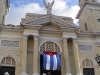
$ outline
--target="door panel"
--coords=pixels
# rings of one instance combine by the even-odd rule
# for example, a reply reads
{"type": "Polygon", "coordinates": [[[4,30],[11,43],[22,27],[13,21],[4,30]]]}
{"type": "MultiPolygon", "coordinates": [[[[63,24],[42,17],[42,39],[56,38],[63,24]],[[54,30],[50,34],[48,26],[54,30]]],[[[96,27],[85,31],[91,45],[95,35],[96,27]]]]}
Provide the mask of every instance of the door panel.
{"type": "Polygon", "coordinates": [[[83,68],[83,74],[86,75],[95,75],[94,72],[94,68],[83,68]]]}
{"type": "Polygon", "coordinates": [[[9,67],[1,66],[0,69],[0,75],[4,75],[5,72],[8,72],[9,74],[10,75],[15,75],[15,67],[9,67]]]}

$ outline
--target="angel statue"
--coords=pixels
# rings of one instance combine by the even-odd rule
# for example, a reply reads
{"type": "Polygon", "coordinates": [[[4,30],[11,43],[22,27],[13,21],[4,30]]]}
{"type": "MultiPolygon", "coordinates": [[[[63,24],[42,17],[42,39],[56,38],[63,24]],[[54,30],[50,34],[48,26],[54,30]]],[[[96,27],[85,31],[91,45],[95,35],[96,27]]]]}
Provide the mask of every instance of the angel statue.
{"type": "Polygon", "coordinates": [[[47,4],[45,0],[43,0],[45,8],[47,9],[47,14],[51,14],[53,3],[54,5],[54,0],[53,1],[50,5],[50,3],[47,4]]]}

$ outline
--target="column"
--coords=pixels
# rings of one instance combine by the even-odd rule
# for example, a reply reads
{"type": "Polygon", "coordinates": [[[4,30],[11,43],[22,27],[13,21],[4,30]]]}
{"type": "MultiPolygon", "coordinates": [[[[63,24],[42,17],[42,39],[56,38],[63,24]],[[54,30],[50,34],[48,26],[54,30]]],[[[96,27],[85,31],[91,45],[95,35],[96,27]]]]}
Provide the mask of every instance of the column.
{"type": "Polygon", "coordinates": [[[65,67],[65,71],[66,75],[71,75],[70,72],[70,67],[69,60],[68,49],[67,42],[67,38],[63,38],[63,49],[64,57],[65,67]]]}
{"type": "Polygon", "coordinates": [[[34,36],[34,44],[33,57],[33,75],[39,75],[38,72],[38,36],[34,36]]]}
{"type": "Polygon", "coordinates": [[[74,53],[75,64],[76,68],[76,72],[77,74],[75,75],[82,75],[80,67],[79,55],[78,50],[77,39],[73,39],[73,43],[74,53]]]}
{"type": "Polygon", "coordinates": [[[27,37],[29,36],[25,35],[23,37],[23,44],[22,57],[22,71],[21,75],[27,75],[26,72],[27,67],[26,69],[27,63],[27,37]]]}

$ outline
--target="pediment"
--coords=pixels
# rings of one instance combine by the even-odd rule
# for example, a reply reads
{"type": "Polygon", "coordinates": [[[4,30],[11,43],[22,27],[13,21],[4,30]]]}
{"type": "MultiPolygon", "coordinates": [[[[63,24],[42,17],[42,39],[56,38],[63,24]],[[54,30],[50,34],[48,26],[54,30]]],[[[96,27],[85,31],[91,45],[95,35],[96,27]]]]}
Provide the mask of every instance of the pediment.
{"type": "Polygon", "coordinates": [[[77,27],[72,21],[72,23],[62,19],[57,16],[53,15],[44,15],[46,16],[42,16],[34,19],[28,20],[24,22],[23,22],[20,24],[27,25],[35,26],[38,25],[43,25],[41,26],[48,24],[53,24],[59,27],[64,28],[78,29],[78,25],[77,27]]]}

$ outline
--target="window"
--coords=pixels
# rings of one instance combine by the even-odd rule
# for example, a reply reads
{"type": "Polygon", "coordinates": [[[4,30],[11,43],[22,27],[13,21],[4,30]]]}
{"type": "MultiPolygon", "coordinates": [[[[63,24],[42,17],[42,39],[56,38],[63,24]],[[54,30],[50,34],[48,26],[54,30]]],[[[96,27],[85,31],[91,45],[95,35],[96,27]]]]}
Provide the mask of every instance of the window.
{"type": "Polygon", "coordinates": [[[56,52],[60,52],[60,48],[59,47],[56,43],[49,41],[44,43],[43,43],[40,48],[41,53],[42,52],[45,51],[56,52]]]}
{"type": "Polygon", "coordinates": [[[86,31],[88,30],[88,29],[86,22],[84,26],[86,31]]]}
{"type": "Polygon", "coordinates": [[[82,66],[94,66],[92,61],[88,59],[87,59],[83,61],[82,66]]]}
{"type": "Polygon", "coordinates": [[[3,60],[1,61],[1,65],[5,65],[6,66],[10,65],[15,66],[16,62],[15,61],[12,57],[7,57],[3,58],[3,60]]]}

